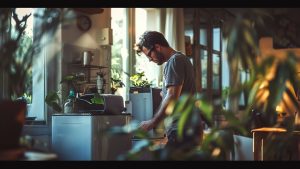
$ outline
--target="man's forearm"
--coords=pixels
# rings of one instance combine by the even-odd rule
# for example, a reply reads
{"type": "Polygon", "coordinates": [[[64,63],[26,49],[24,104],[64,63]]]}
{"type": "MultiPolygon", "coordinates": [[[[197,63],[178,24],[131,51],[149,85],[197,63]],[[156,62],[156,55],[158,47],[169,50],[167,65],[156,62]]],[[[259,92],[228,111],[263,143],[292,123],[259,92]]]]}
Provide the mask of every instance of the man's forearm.
{"type": "Polygon", "coordinates": [[[165,98],[162,102],[158,110],[152,120],[153,123],[156,127],[166,116],[166,115],[165,111],[167,107],[169,102],[173,99],[175,98],[175,97],[169,94],[167,94],[165,98]]]}

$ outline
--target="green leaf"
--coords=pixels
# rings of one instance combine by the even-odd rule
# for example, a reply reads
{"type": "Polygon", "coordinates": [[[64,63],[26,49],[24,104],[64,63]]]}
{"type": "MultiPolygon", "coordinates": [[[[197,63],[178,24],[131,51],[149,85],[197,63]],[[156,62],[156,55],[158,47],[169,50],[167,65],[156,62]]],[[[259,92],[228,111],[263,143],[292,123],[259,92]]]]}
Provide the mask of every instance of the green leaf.
{"type": "Polygon", "coordinates": [[[52,91],[48,93],[45,99],[46,103],[48,103],[58,100],[59,98],[58,94],[55,92],[52,91]]]}
{"type": "Polygon", "coordinates": [[[187,95],[184,95],[180,96],[180,97],[178,101],[177,100],[174,110],[175,111],[171,114],[178,115],[176,114],[181,114],[182,111],[183,113],[183,108],[184,110],[186,104],[189,99],[189,96],[187,95]]]}
{"type": "Polygon", "coordinates": [[[130,154],[141,152],[142,150],[147,148],[151,145],[152,145],[150,141],[145,139],[141,140],[137,141],[137,142],[134,146],[130,151],[129,153],[132,153],[130,154]]]}
{"type": "Polygon", "coordinates": [[[76,79],[74,75],[68,75],[64,77],[60,83],[69,82],[70,82],[76,79]]]}
{"type": "Polygon", "coordinates": [[[58,103],[55,102],[51,102],[50,105],[54,110],[58,112],[62,112],[62,108],[61,107],[58,103]]]}
{"type": "Polygon", "coordinates": [[[187,122],[189,117],[190,117],[191,112],[193,109],[193,104],[189,103],[191,104],[188,104],[182,113],[179,119],[178,124],[178,136],[180,140],[183,138],[183,133],[185,128],[186,122],[187,122]]]}
{"type": "Polygon", "coordinates": [[[92,103],[95,104],[104,104],[104,98],[98,94],[95,94],[93,98],[91,100],[92,103]]]}
{"type": "Polygon", "coordinates": [[[60,101],[59,97],[57,93],[52,91],[53,92],[49,92],[46,97],[45,100],[46,104],[52,108],[56,111],[58,112],[62,112],[62,109],[59,103],[60,103],[60,101]]]}

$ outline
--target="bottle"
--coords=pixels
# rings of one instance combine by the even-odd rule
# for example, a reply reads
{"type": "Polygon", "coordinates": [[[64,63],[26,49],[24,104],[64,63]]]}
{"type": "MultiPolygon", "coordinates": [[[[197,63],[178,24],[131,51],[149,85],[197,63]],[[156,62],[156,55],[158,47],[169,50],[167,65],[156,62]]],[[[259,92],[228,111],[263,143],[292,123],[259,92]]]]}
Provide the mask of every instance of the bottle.
{"type": "Polygon", "coordinates": [[[103,76],[102,78],[100,74],[97,74],[97,90],[99,94],[102,94],[103,86],[104,82],[103,81],[103,76]]]}
{"type": "Polygon", "coordinates": [[[75,93],[73,89],[70,89],[68,98],[64,105],[64,113],[73,113],[75,112],[74,108],[75,98],[75,93]]]}

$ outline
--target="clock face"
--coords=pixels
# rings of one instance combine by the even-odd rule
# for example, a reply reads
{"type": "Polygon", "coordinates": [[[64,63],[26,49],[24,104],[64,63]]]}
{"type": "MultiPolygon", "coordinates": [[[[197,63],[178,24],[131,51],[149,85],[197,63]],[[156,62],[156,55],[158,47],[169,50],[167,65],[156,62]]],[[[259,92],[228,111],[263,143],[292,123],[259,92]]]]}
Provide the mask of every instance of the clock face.
{"type": "Polygon", "coordinates": [[[91,21],[89,17],[84,15],[80,15],[79,17],[78,15],[77,21],[77,25],[80,30],[85,31],[89,30],[91,27],[92,22],[91,21]]]}

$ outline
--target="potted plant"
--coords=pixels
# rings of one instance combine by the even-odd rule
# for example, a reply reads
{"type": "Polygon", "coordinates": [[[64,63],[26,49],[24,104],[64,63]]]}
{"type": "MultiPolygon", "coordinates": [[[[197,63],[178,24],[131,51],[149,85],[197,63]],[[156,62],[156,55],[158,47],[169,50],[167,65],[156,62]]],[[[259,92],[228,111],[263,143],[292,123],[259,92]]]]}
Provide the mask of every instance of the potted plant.
{"type": "MultiPolygon", "coordinates": [[[[84,77],[83,79],[80,74],[71,74],[73,75],[68,75],[64,77],[62,81],[60,83],[65,85],[67,86],[65,86],[68,92],[58,91],[52,91],[47,94],[45,98],[45,100],[46,104],[52,108],[55,111],[59,113],[66,112],[63,110],[64,104],[65,103],[61,101],[67,99],[62,99],[62,100],[59,98],[68,98],[68,96],[61,96],[62,93],[66,93],[69,94],[72,89],[73,96],[71,97],[75,97],[75,101],[77,101],[79,100],[76,100],[79,92],[80,90],[80,86],[85,83],[84,77]]],[[[91,100],[91,104],[103,104],[103,101],[101,96],[96,92],[95,92],[92,99],[91,100]]],[[[102,77],[105,75],[101,74],[102,77]]]]}
{"type": "MultiPolygon", "coordinates": [[[[46,95],[45,100],[46,104],[52,108],[54,110],[59,113],[63,112],[63,107],[62,109],[64,103],[62,103],[60,95],[63,93],[65,93],[69,94],[69,92],[57,91],[51,91],[46,95]]],[[[79,87],[82,81],[83,83],[84,81],[85,80],[81,78],[80,74],[71,74],[73,75],[68,75],[64,77],[60,83],[63,84],[67,85],[66,86],[67,91],[73,90],[75,92],[74,95],[79,91],[79,87]]],[[[67,98],[69,96],[62,96],[62,100],[66,100],[63,98],[67,98]]]]}
{"type": "Polygon", "coordinates": [[[130,77],[130,81],[132,81],[133,88],[134,87],[149,87],[153,84],[145,77],[145,73],[143,72],[139,73],[137,73],[131,76],[130,77]]]}
{"type": "Polygon", "coordinates": [[[115,94],[115,91],[116,93],[118,89],[124,87],[125,85],[122,80],[122,75],[123,73],[129,77],[129,74],[125,72],[123,72],[121,68],[117,68],[113,66],[112,65],[111,72],[111,77],[110,84],[111,90],[111,94],[115,94]]]}
{"type": "Polygon", "coordinates": [[[120,88],[124,87],[126,85],[120,80],[122,79],[116,79],[112,77],[111,80],[111,93],[114,94],[115,94],[116,91],[120,88]]]}
{"type": "Polygon", "coordinates": [[[137,73],[130,76],[130,81],[132,82],[132,86],[130,88],[130,92],[133,93],[135,91],[146,92],[150,91],[150,86],[153,84],[145,77],[145,73],[143,72],[139,72],[141,73],[137,73]]]}

